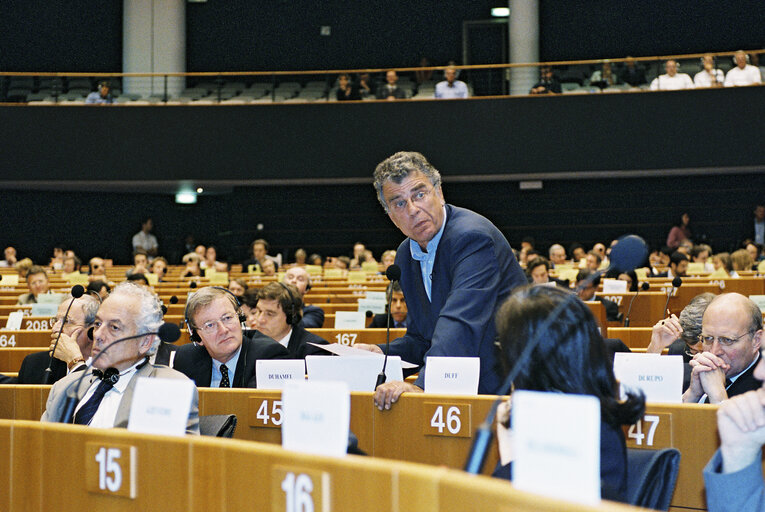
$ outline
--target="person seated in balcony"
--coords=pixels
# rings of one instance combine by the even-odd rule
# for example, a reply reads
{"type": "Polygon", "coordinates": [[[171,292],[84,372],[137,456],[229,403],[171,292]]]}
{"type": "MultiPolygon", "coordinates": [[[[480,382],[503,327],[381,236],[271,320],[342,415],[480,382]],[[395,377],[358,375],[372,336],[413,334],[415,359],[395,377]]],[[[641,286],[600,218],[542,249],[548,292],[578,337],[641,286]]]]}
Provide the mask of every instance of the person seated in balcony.
{"type": "Polygon", "coordinates": [[[110,104],[114,102],[114,99],[111,94],[111,84],[107,81],[100,82],[98,87],[98,91],[94,91],[89,94],[86,98],[85,103],[90,104],[110,104]]]}
{"type": "Polygon", "coordinates": [[[530,90],[530,94],[542,94],[561,93],[562,91],[560,83],[553,73],[551,67],[547,66],[543,66],[540,70],[540,81],[535,84],[530,90]]]}
{"type": "Polygon", "coordinates": [[[336,97],[338,101],[346,101],[361,100],[361,96],[359,90],[359,86],[351,81],[349,75],[345,74],[341,74],[338,78],[338,88],[336,92],[336,97]]]}
{"type": "Polygon", "coordinates": [[[619,73],[619,77],[622,83],[628,84],[634,88],[647,83],[644,67],[637,64],[635,58],[628,57],[624,64],[624,66],[619,73]]]}
{"type": "Polygon", "coordinates": [[[434,97],[438,99],[448,99],[467,98],[469,94],[467,86],[464,82],[456,79],[457,75],[457,70],[451,66],[446,68],[444,72],[445,80],[438,83],[436,86],[434,97]]]}
{"type": "Polygon", "coordinates": [[[724,73],[719,69],[715,69],[715,59],[712,55],[704,55],[701,60],[703,68],[701,71],[694,76],[694,83],[695,87],[699,88],[722,87],[724,80],[724,73]]]}
{"type": "Polygon", "coordinates": [[[676,60],[670,59],[665,62],[665,67],[666,73],[659,76],[652,81],[650,87],[651,90],[673,90],[690,89],[694,88],[694,84],[689,75],[685,73],[678,73],[678,64],[676,60]]]}
{"type": "Polygon", "coordinates": [[[380,86],[377,91],[377,99],[385,99],[389,100],[404,99],[406,98],[406,93],[402,88],[398,86],[398,76],[395,70],[390,70],[386,72],[386,84],[380,86]]]}
{"type": "Polygon", "coordinates": [[[737,66],[729,70],[725,78],[724,85],[726,87],[751,85],[761,83],[761,74],[759,69],[755,66],[747,63],[747,56],[745,52],[741,51],[737,51],[734,57],[737,66]]]}

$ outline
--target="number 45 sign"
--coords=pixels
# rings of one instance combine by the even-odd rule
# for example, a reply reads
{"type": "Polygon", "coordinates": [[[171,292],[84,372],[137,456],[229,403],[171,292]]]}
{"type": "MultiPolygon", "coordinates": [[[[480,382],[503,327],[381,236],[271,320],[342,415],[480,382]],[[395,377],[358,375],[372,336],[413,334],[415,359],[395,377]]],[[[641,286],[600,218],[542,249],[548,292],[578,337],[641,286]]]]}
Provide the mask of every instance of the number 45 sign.
{"type": "Polygon", "coordinates": [[[136,477],[135,472],[136,450],[135,446],[111,444],[107,446],[101,443],[90,442],[86,444],[85,455],[86,459],[85,464],[86,472],[87,490],[90,492],[125,497],[133,499],[136,497],[136,477]]]}

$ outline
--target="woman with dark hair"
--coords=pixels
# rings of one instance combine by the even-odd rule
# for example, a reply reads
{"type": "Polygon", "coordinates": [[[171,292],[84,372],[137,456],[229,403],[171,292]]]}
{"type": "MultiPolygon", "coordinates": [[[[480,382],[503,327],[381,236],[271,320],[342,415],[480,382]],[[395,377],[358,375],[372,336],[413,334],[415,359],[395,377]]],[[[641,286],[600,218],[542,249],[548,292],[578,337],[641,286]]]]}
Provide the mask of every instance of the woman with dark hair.
{"type": "MultiPolygon", "coordinates": [[[[626,401],[618,400],[618,385],[613,373],[611,356],[598,329],[598,324],[587,306],[572,293],[557,287],[527,286],[516,290],[501,307],[497,315],[497,325],[502,361],[506,371],[512,368],[527,343],[536,340],[537,344],[528,361],[522,364],[512,389],[588,395],[598,398],[601,404],[600,466],[601,476],[601,494],[604,499],[624,501],[627,487],[627,459],[625,441],[621,426],[634,423],[641,418],[645,407],[645,395],[628,392],[626,401]],[[546,327],[544,322],[561,305],[559,316],[546,327]]],[[[505,406],[498,418],[500,435],[509,425],[509,406],[505,406]]],[[[510,478],[510,463],[497,468],[493,476],[510,478]]]]}
{"type": "Polygon", "coordinates": [[[638,290],[639,281],[637,276],[634,270],[630,270],[628,271],[619,273],[617,279],[626,281],[628,284],[628,292],[637,292],[638,290]]]}
{"type": "Polygon", "coordinates": [[[688,213],[683,213],[680,218],[678,223],[672,227],[667,237],[666,244],[669,247],[673,250],[675,250],[686,240],[691,240],[692,234],[689,224],[690,224],[690,218],[688,213]]]}

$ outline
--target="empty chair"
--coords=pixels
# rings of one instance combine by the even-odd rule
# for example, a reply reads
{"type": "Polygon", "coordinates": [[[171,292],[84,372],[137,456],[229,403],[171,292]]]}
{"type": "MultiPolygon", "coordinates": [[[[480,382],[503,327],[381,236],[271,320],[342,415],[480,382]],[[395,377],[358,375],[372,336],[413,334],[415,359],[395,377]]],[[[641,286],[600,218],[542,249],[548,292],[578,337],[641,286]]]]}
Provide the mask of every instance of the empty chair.
{"type": "Polygon", "coordinates": [[[226,415],[200,415],[199,420],[200,434],[210,436],[232,438],[236,428],[237,422],[237,418],[235,414],[230,414],[226,415]]]}
{"type": "Polygon", "coordinates": [[[670,448],[659,450],[628,449],[628,476],[627,503],[635,506],[666,511],[669,507],[675,487],[679,469],[680,453],[677,449],[670,448]]]}

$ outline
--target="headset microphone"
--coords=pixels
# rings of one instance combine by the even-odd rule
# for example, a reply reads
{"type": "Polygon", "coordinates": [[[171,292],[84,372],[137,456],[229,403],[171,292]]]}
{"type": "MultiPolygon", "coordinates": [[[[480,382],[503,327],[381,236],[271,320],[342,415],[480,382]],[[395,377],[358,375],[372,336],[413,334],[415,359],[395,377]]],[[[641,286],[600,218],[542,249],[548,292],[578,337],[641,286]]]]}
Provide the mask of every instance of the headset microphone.
{"type": "Polygon", "coordinates": [[[385,373],[386,369],[390,342],[390,327],[392,316],[390,312],[393,293],[392,292],[392,284],[400,279],[401,275],[401,270],[399,266],[395,264],[391,264],[386,270],[386,276],[391,283],[391,292],[388,298],[387,311],[387,317],[386,346],[384,360],[384,364],[381,372],[377,378],[375,389],[386,381],[386,377],[385,373]]]}
{"type": "Polygon", "coordinates": [[[71,291],[72,299],[67,308],[64,316],[61,320],[61,326],[59,330],[50,355],[48,365],[45,371],[46,373],[45,384],[51,384],[52,376],[52,371],[53,355],[54,355],[60,338],[67,320],[69,312],[75,300],[83,296],[85,292],[85,288],[80,285],[73,286],[71,291]]]}
{"type": "MultiPolygon", "coordinates": [[[[72,419],[74,415],[74,410],[78,402],[77,392],[84,377],[88,375],[90,370],[95,362],[115,344],[152,335],[157,335],[162,342],[172,343],[176,341],[180,338],[180,329],[177,325],[169,323],[163,323],[156,332],[146,332],[114,340],[98,352],[85,369],[77,381],[66,390],[66,401],[60,417],[59,422],[64,423],[72,423],[72,419]],[[75,390],[73,394],[71,392],[73,388],[75,390]]],[[[103,373],[107,378],[112,377],[116,370],[109,368],[103,373]]],[[[89,336],[91,332],[89,329],[89,336]]]]}

